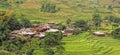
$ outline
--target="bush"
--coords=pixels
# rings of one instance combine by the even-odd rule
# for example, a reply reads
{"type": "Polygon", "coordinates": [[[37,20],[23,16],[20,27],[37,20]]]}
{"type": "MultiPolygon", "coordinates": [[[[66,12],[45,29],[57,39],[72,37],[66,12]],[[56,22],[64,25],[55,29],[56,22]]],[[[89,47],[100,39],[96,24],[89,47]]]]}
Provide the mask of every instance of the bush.
{"type": "Polygon", "coordinates": [[[89,26],[88,26],[86,21],[82,20],[79,20],[75,22],[74,25],[75,28],[79,28],[83,31],[85,31],[89,30],[89,26]]]}
{"type": "Polygon", "coordinates": [[[73,35],[77,35],[83,32],[79,29],[77,29],[73,31],[73,35]]]}
{"type": "Polygon", "coordinates": [[[41,11],[44,12],[54,13],[58,11],[59,11],[59,7],[58,9],[55,4],[49,3],[44,3],[43,5],[42,3],[41,11]]]}
{"type": "Polygon", "coordinates": [[[116,28],[118,29],[113,30],[111,34],[112,34],[114,38],[120,38],[120,28],[116,28]]]}

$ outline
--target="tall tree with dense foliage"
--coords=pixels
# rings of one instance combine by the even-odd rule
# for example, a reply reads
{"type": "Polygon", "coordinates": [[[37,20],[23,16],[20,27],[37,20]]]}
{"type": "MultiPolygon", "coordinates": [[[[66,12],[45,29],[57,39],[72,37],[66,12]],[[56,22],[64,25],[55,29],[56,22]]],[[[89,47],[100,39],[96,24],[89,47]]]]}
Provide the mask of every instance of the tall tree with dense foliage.
{"type": "Polygon", "coordinates": [[[58,7],[54,4],[50,3],[43,3],[41,9],[42,12],[46,12],[53,13],[57,12],[59,9],[60,8],[56,8],[58,7]]]}
{"type": "Polygon", "coordinates": [[[46,35],[46,37],[44,39],[45,44],[49,46],[51,46],[60,45],[61,43],[61,39],[62,41],[63,36],[61,32],[57,33],[48,32],[46,35]]]}
{"type": "Polygon", "coordinates": [[[59,30],[63,30],[66,29],[66,26],[62,24],[59,24],[58,28],[59,30]]]}
{"type": "Polygon", "coordinates": [[[74,23],[75,28],[79,28],[83,31],[85,31],[89,29],[89,28],[86,21],[82,20],[79,20],[74,23]]]}
{"type": "Polygon", "coordinates": [[[118,29],[113,30],[111,34],[112,34],[114,38],[119,38],[120,40],[120,28],[116,28],[118,29]]]}
{"type": "Polygon", "coordinates": [[[93,20],[92,18],[94,26],[98,27],[96,28],[98,29],[101,25],[101,19],[99,14],[94,14],[93,16],[93,20]]]}
{"type": "Polygon", "coordinates": [[[66,22],[66,24],[70,25],[69,24],[71,23],[71,19],[67,19],[66,22]]]}
{"type": "Polygon", "coordinates": [[[43,47],[46,54],[47,55],[54,55],[56,53],[60,53],[63,52],[59,49],[64,49],[62,45],[61,39],[62,41],[63,36],[61,32],[56,33],[50,32],[49,32],[45,35],[47,36],[43,39],[42,44],[43,47]],[[53,51],[55,50],[51,48],[53,47],[57,49],[56,51],[53,51]],[[57,47],[58,46],[60,47],[57,47]]]}
{"type": "Polygon", "coordinates": [[[21,21],[22,27],[26,27],[25,28],[31,27],[31,23],[27,18],[26,19],[24,15],[21,15],[21,21]]]}
{"type": "Polygon", "coordinates": [[[8,19],[7,24],[9,27],[8,29],[11,30],[16,30],[21,29],[22,26],[18,20],[15,16],[12,16],[8,19]]]}
{"type": "Polygon", "coordinates": [[[1,42],[7,39],[5,38],[10,35],[9,34],[10,30],[8,29],[8,25],[5,24],[5,23],[1,23],[3,24],[0,24],[0,40],[1,42]]]}
{"type": "Polygon", "coordinates": [[[104,20],[108,20],[111,24],[112,22],[115,23],[120,24],[120,18],[118,17],[112,16],[108,16],[104,18],[106,19],[104,20]]]}

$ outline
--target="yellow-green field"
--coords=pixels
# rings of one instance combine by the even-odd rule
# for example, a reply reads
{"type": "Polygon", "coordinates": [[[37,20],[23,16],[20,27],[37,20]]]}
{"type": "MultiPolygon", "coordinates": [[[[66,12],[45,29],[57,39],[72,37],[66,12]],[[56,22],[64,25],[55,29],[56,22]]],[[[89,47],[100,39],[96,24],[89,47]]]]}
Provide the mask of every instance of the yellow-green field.
{"type": "MultiPolygon", "coordinates": [[[[24,14],[26,17],[28,19],[32,21],[48,22],[49,21],[61,22],[65,22],[68,18],[71,18],[71,20],[75,20],[82,19],[88,20],[91,19],[93,14],[95,13],[96,9],[100,11],[101,13],[102,18],[103,18],[108,15],[113,15],[120,16],[120,14],[118,12],[119,8],[114,8],[113,11],[110,10],[106,8],[101,8],[99,5],[97,8],[88,8],[91,7],[91,6],[93,7],[95,6],[92,6],[93,5],[95,4],[93,3],[88,2],[90,1],[84,0],[86,1],[78,0],[64,0],[66,1],[62,0],[45,0],[47,1],[43,0],[33,0],[35,1],[31,0],[25,0],[23,4],[21,4],[18,6],[13,3],[12,4],[12,8],[9,8],[14,11],[14,12],[19,18],[20,14],[24,14]],[[56,4],[56,6],[60,8],[60,11],[59,11],[55,13],[53,13],[41,12],[41,7],[43,2],[49,2],[55,4],[56,4]],[[86,6],[86,8],[82,8],[76,5],[81,4],[82,4],[86,6]]],[[[11,1],[13,0],[8,0],[11,1]]],[[[103,3],[102,1],[101,3],[103,3]]]]}

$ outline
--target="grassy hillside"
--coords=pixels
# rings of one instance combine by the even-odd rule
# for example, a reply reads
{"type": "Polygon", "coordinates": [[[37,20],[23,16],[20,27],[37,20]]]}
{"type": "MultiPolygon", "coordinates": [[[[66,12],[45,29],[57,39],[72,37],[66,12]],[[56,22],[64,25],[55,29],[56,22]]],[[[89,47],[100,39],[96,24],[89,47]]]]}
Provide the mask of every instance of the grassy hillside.
{"type": "Polygon", "coordinates": [[[90,35],[87,33],[82,33],[82,34],[75,36],[71,36],[63,38],[63,42],[67,43],[65,45],[66,52],[65,50],[65,55],[95,55],[93,54],[98,55],[119,55],[120,54],[119,43],[120,45],[119,40],[114,39],[110,37],[106,37],[100,38],[102,37],[97,37],[90,35]]]}
{"type": "Polygon", "coordinates": [[[23,3],[21,4],[17,4],[16,5],[17,1],[21,1],[19,0],[8,0],[8,1],[11,5],[11,7],[3,8],[2,6],[0,9],[9,9],[14,10],[14,14],[15,12],[16,14],[19,18],[20,14],[22,14],[26,15],[27,18],[32,21],[43,21],[41,22],[48,21],[52,21],[50,20],[54,21],[59,22],[57,21],[62,22],[64,22],[66,19],[71,18],[73,20],[84,18],[84,19],[88,19],[93,18],[90,16],[94,15],[92,14],[96,12],[97,9],[100,13],[101,13],[103,17],[107,15],[113,14],[113,13],[117,14],[116,13],[118,14],[117,17],[119,14],[118,12],[120,9],[118,8],[112,9],[114,10],[107,9],[108,6],[112,4],[119,6],[116,4],[119,4],[119,2],[116,2],[120,0],[115,0],[113,4],[112,2],[112,0],[98,0],[100,1],[94,0],[33,0],[35,1],[31,0],[23,0],[23,3]],[[41,9],[42,3],[47,3],[45,2],[49,2],[53,4],[57,4],[55,5],[60,8],[60,11],[59,11],[55,13],[53,13],[41,12],[41,9]],[[113,12],[114,11],[116,12],[113,12]]]}

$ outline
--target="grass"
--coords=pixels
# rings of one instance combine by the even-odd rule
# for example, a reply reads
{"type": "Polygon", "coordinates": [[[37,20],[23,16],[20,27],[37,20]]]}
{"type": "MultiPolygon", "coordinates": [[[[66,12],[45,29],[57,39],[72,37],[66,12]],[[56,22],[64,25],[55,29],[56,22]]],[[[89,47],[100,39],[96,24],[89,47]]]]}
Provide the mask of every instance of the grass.
{"type": "Polygon", "coordinates": [[[85,39],[83,38],[85,37],[81,37],[84,35],[80,36],[82,35],[78,36],[65,37],[63,40],[63,42],[67,43],[64,45],[66,52],[65,50],[65,55],[90,55],[92,53],[90,45],[90,42],[85,39]]]}
{"type": "Polygon", "coordinates": [[[111,55],[119,55],[120,53],[120,45],[119,47],[120,43],[120,40],[114,39],[110,37],[107,37],[101,38],[96,37],[93,39],[101,41],[102,43],[113,48],[111,55]]]}
{"type": "MultiPolygon", "coordinates": [[[[33,0],[35,1],[31,0],[25,0],[27,1],[23,1],[25,2],[19,6],[17,6],[14,4],[12,4],[12,8],[10,9],[14,10],[14,13],[19,16],[21,14],[27,15],[26,16],[26,18],[32,21],[47,22],[51,21],[58,22],[65,22],[68,18],[72,18],[70,19],[73,20],[83,19],[87,20],[92,18],[92,14],[94,14],[95,9],[91,8],[93,9],[87,8],[78,8],[77,4],[81,3],[82,4],[87,6],[85,7],[89,7],[88,4],[89,1],[85,1],[81,2],[81,0],[69,0],[71,1],[67,0],[63,1],[65,0],[57,0],[59,1],[53,0],[49,0],[49,2],[51,2],[57,5],[58,8],[59,6],[60,10],[60,11],[56,13],[48,13],[42,12],[40,11],[41,5],[44,1],[45,0],[33,0]]],[[[107,12],[112,12],[111,10],[104,8],[96,8],[100,10],[99,11],[104,12],[102,13],[101,14],[102,18],[103,18],[107,15],[111,14],[113,13],[109,13],[107,12]]],[[[90,7],[92,4],[93,3],[89,3],[90,7]]],[[[119,8],[116,8],[112,10],[116,10],[119,8]]],[[[91,1],[96,1],[94,0],[93,0],[91,1]]],[[[118,16],[117,14],[116,16],[118,16]]]]}
{"type": "Polygon", "coordinates": [[[63,40],[61,40],[67,44],[64,45],[66,52],[65,50],[65,55],[94,55],[92,54],[99,55],[108,55],[106,54],[111,55],[119,55],[120,51],[119,46],[120,48],[119,44],[120,45],[119,41],[120,41],[120,40],[112,39],[114,38],[108,37],[101,37],[103,38],[97,37],[91,37],[93,36],[88,34],[88,33],[84,33],[76,36],[71,36],[63,38],[63,40]],[[92,47],[93,46],[95,47],[92,47]]]}

